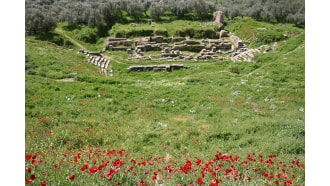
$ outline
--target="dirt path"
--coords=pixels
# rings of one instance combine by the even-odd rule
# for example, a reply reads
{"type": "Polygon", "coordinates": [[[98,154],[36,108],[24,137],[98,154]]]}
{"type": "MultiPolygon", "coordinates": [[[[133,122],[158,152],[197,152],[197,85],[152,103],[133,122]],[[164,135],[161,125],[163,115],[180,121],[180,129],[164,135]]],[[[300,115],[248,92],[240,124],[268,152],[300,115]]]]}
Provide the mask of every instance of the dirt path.
{"type": "MultiPolygon", "coordinates": [[[[82,49],[88,51],[84,46],[79,43],[69,36],[64,33],[64,31],[58,28],[56,28],[55,31],[56,32],[60,34],[61,34],[67,38],[73,43],[78,46],[82,49]]],[[[118,63],[123,64],[127,64],[122,62],[121,62],[117,60],[113,59],[113,57],[104,55],[105,54],[101,54],[101,56],[107,59],[111,59],[110,60],[115,62],[118,63]]]]}
{"type": "Polygon", "coordinates": [[[56,27],[55,32],[56,32],[63,35],[64,36],[70,40],[70,41],[84,50],[88,50],[84,47],[79,43],[73,39],[69,36],[67,35],[61,30],[57,28],[56,27]]]}

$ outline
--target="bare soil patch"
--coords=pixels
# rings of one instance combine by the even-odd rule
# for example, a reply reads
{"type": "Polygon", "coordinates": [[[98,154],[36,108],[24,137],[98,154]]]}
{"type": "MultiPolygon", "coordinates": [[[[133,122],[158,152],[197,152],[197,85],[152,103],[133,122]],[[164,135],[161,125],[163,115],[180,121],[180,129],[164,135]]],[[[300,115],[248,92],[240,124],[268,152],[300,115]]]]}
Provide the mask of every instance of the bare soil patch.
{"type": "Polygon", "coordinates": [[[74,78],[65,78],[67,79],[63,79],[55,80],[56,81],[60,81],[69,82],[73,82],[74,80],[74,78]]]}
{"type": "Polygon", "coordinates": [[[190,118],[183,116],[179,115],[173,118],[169,118],[175,121],[180,121],[185,122],[190,118]]]}

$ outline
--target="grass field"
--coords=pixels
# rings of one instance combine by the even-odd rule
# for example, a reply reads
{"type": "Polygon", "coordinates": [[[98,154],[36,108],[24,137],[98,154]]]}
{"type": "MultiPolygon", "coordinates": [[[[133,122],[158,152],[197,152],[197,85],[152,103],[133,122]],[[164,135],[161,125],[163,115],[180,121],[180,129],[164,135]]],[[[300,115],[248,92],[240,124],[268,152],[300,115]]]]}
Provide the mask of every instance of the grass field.
{"type": "MultiPolygon", "coordinates": [[[[128,55],[124,52],[112,52],[108,54],[112,56],[111,66],[114,71],[114,77],[106,77],[93,65],[88,64],[84,54],[77,54],[77,48],[71,49],[28,36],[25,40],[25,110],[25,166],[26,170],[25,179],[29,184],[38,185],[45,181],[47,185],[161,185],[217,184],[224,185],[305,185],[305,37],[304,30],[288,25],[274,25],[247,20],[234,22],[227,25],[229,30],[246,41],[250,39],[251,47],[267,43],[271,44],[276,40],[259,42],[255,39],[264,35],[278,36],[278,50],[256,56],[257,63],[222,61],[186,61],[182,63],[190,69],[168,72],[130,72],[127,68],[138,63],[126,60],[128,55]],[[56,81],[64,78],[74,78],[73,82],[56,81]],[[239,74],[229,72],[234,67],[238,70],[239,74]],[[267,28],[267,31],[259,31],[260,27],[267,28]],[[281,36],[287,33],[287,39],[281,36]],[[255,32],[257,37],[252,37],[255,32]]],[[[83,45],[95,50],[101,47],[101,39],[94,45],[79,41],[83,45]]],[[[140,62],[137,64],[163,64],[169,62],[140,62]]],[[[64,31],[74,39],[73,31],[64,31]]]]}

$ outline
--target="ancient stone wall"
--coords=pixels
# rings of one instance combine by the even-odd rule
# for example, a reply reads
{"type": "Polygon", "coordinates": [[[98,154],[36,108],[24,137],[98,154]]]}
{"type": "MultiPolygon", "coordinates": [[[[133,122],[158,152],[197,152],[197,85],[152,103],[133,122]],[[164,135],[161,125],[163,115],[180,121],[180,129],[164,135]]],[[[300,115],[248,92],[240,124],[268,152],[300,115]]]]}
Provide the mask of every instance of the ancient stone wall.
{"type": "Polygon", "coordinates": [[[151,71],[170,71],[175,70],[185,69],[190,68],[181,64],[173,64],[169,65],[168,64],[164,65],[153,65],[137,66],[130,66],[128,69],[132,71],[142,72],[151,71]]]}

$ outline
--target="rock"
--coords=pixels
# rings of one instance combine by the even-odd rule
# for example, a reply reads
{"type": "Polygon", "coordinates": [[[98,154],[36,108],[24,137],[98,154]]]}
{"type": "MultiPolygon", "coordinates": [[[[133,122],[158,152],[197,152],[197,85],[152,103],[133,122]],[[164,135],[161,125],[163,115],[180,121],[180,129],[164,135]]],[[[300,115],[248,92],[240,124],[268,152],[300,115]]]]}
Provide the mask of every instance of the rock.
{"type": "Polygon", "coordinates": [[[224,27],[223,12],[221,11],[216,11],[214,14],[214,21],[219,24],[220,29],[223,29],[224,27]]]}
{"type": "Polygon", "coordinates": [[[216,47],[212,47],[212,50],[211,51],[215,53],[216,51],[217,53],[216,47]]]}
{"type": "Polygon", "coordinates": [[[225,30],[221,30],[220,33],[220,38],[227,37],[228,37],[229,32],[225,30]]]}

